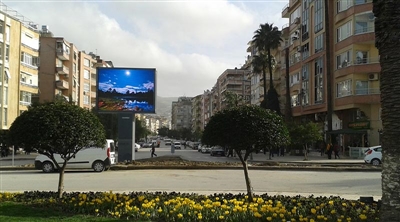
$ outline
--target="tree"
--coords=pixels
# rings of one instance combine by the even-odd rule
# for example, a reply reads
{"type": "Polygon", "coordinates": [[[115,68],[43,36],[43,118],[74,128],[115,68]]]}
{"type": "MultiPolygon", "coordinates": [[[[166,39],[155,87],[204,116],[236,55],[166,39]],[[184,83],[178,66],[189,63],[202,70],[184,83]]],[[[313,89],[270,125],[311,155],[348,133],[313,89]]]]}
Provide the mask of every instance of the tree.
{"type": "Polygon", "coordinates": [[[309,123],[301,124],[291,123],[288,127],[292,145],[299,146],[299,145],[303,147],[304,155],[304,160],[308,160],[308,145],[312,145],[311,144],[316,142],[322,140],[322,135],[319,126],[315,123],[311,122],[307,122],[309,123]]]}
{"type": "Polygon", "coordinates": [[[167,137],[168,135],[169,128],[167,127],[162,127],[158,129],[157,128],[158,134],[159,135],[163,137],[167,137]]]}
{"type": "Polygon", "coordinates": [[[264,69],[265,66],[268,67],[269,75],[269,85],[268,95],[267,92],[266,76],[265,69],[260,71],[264,72],[263,73],[264,89],[264,99],[262,102],[261,106],[267,109],[274,110],[280,114],[279,100],[277,91],[274,90],[273,79],[273,74],[274,60],[271,54],[271,50],[277,49],[279,47],[282,40],[281,36],[281,32],[278,28],[272,24],[264,23],[266,24],[260,24],[260,28],[254,32],[252,43],[256,48],[258,53],[259,58],[254,58],[257,60],[261,60],[261,61],[254,61],[254,65],[260,66],[260,63],[264,61],[265,65],[261,65],[264,69]]]}
{"type": "Polygon", "coordinates": [[[63,191],[64,174],[67,163],[77,152],[86,147],[104,147],[106,140],[104,128],[98,118],[91,112],[78,106],[67,103],[52,102],[38,105],[30,108],[15,119],[9,130],[9,137],[11,144],[15,145],[19,147],[24,147],[27,152],[31,151],[35,149],[41,154],[45,155],[53,161],[59,171],[58,195],[61,199],[63,191]],[[61,166],[55,161],[54,154],[59,154],[64,161],[61,166]]]}
{"type": "Polygon", "coordinates": [[[380,83],[382,113],[381,115],[383,128],[382,141],[382,206],[380,210],[380,221],[399,221],[400,215],[400,150],[398,146],[400,142],[400,132],[399,111],[400,101],[399,97],[400,93],[400,77],[399,73],[400,67],[400,54],[398,53],[400,49],[399,39],[400,31],[400,25],[397,21],[400,15],[400,1],[396,0],[373,0],[373,12],[375,16],[375,44],[379,51],[381,68],[380,83]]]}
{"type": "Polygon", "coordinates": [[[243,104],[243,97],[240,95],[236,93],[228,91],[225,91],[224,94],[226,105],[227,108],[230,108],[240,106],[238,105],[243,104]]]}
{"type": "Polygon", "coordinates": [[[202,142],[207,145],[214,146],[220,146],[234,150],[239,158],[243,166],[248,196],[252,200],[252,187],[248,172],[247,160],[251,153],[259,150],[263,147],[279,147],[288,143],[289,141],[289,136],[288,131],[281,117],[274,112],[254,105],[250,105],[246,106],[240,106],[226,109],[212,116],[203,133],[202,142]]]}
{"type": "Polygon", "coordinates": [[[148,131],[146,127],[144,126],[143,121],[136,117],[135,118],[135,137],[136,141],[137,141],[142,138],[144,138],[148,135],[148,131]]]}
{"type": "Polygon", "coordinates": [[[331,64],[331,57],[332,47],[331,49],[330,20],[329,8],[332,1],[330,0],[326,0],[324,1],[325,25],[325,46],[326,64],[327,70],[326,68],[327,88],[327,121],[328,127],[327,132],[331,132],[333,128],[332,127],[333,105],[332,87],[333,83],[332,74],[333,67],[331,64]]]}

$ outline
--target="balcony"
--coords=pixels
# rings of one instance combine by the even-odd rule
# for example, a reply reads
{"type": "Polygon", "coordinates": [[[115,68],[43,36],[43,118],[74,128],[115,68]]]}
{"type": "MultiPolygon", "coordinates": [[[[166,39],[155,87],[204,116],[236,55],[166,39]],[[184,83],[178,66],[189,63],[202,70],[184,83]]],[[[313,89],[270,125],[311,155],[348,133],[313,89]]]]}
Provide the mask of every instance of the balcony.
{"type": "Polygon", "coordinates": [[[92,91],[91,93],[90,91],[90,96],[91,98],[95,98],[96,96],[96,92],[92,91]]]}
{"type": "Polygon", "coordinates": [[[289,35],[289,23],[286,24],[282,26],[282,31],[281,32],[282,36],[286,37],[287,36],[289,35]]]}
{"type": "Polygon", "coordinates": [[[352,108],[352,107],[356,107],[356,104],[378,104],[381,102],[380,99],[380,89],[378,88],[357,88],[354,90],[354,94],[348,95],[341,97],[337,97],[335,100],[335,105],[338,106],[344,106],[352,108]]]}
{"type": "Polygon", "coordinates": [[[296,7],[300,4],[300,0],[290,0],[289,3],[289,9],[290,11],[296,7]]]}
{"type": "Polygon", "coordinates": [[[335,78],[351,74],[358,73],[379,73],[381,70],[380,62],[379,61],[379,57],[370,57],[368,58],[356,58],[356,60],[345,63],[340,64],[337,66],[337,70],[335,72],[335,78]]]}
{"type": "Polygon", "coordinates": [[[282,10],[282,18],[289,18],[290,15],[289,10],[289,3],[285,5],[282,10]]]}
{"type": "Polygon", "coordinates": [[[58,74],[68,75],[69,73],[69,68],[63,65],[62,66],[56,67],[56,70],[58,74]]]}
{"type": "Polygon", "coordinates": [[[63,80],[57,80],[56,83],[56,87],[59,89],[68,89],[69,87],[69,83],[67,81],[63,80]]]}
{"type": "Polygon", "coordinates": [[[91,86],[96,86],[97,85],[96,80],[91,80],[91,86]]]}
{"type": "Polygon", "coordinates": [[[59,49],[56,50],[57,54],[57,57],[61,60],[69,60],[69,55],[70,57],[69,52],[69,50],[59,49]]]}

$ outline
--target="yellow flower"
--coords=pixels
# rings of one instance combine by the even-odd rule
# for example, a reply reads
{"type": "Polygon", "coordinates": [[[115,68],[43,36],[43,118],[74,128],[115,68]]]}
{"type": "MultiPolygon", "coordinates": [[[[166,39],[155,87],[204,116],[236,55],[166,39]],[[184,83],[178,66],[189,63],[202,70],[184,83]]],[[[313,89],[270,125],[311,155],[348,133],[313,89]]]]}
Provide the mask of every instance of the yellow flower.
{"type": "Polygon", "coordinates": [[[224,216],[222,215],[220,216],[219,217],[220,220],[224,220],[224,216]]]}
{"type": "Polygon", "coordinates": [[[224,215],[227,215],[231,212],[228,211],[223,212],[226,214],[224,215]]]}
{"type": "Polygon", "coordinates": [[[316,209],[314,208],[312,208],[311,211],[312,214],[316,214],[316,209]]]}
{"type": "Polygon", "coordinates": [[[159,214],[160,213],[164,210],[161,209],[161,206],[158,210],[159,214]]]}
{"type": "Polygon", "coordinates": [[[272,221],[272,217],[267,217],[267,219],[266,217],[267,221],[272,221]]]}
{"type": "Polygon", "coordinates": [[[333,205],[334,203],[335,202],[331,200],[327,203],[329,203],[329,205],[333,205]]]}
{"type": "Polygon", "coordinates": [[[98,213],[99,211],[99,209],[95,209],[95,212],[98,213]]]}
{"type": "Polygon", "coordinates": [[[179,217],[177,218],[183,218],[183,216],[180,212],[177,216],[179,217]]]}
{"type": "Polygon", "coordinates": [[[261,218],[262,216],[260,213],[256,212],[255,211],[254,216],[257,218],[261,218]]]}

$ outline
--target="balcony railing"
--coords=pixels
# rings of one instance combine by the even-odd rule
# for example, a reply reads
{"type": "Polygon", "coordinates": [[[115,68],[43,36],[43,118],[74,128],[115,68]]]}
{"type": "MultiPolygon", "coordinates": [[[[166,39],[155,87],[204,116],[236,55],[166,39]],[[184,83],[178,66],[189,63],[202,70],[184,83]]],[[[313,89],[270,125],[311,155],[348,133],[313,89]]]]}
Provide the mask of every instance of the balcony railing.
{"type": "Polygon", "coordinates": [[[378,88],[362,88],[360,89],[355,89],[355,95],[369,95],[380,94],[380,89],[378,88]]]}
{"type": "Polygon", "coordinates": [[[355,59],[354,64],[356,65],[371,64],[379,63],[380,61],[380,57],[376,57],[364,58],[359,58],[359,57],[355,59]]]}
{"type": "Polygon", "coordinates": [[[60,89],[68,89],[69,87],[69,83],[67,81],[63,80],[59,80],[57,81],[56,82],[56,87],[60,89]]]}
{"type": "Polygon", "coordinates": [[[354,30],[354,33],[355,35],[360,34],[374,32],[375,30],[375,29],[374,25],[371,26],[358,28],[354,30]]]}
{"type": "Polygon", "coordinates": [[[21,101],[20,100],[20,105],[26,106],[30,106],[31,104],[31,102],[21,101]]]}
{"type": "Polygon", "coordinates": [[[69,73],[69,68],[63,65],[59,66],[55,69],[57,69],[57,73],[60,74],[64,74],[68,75],[69,73]]]}

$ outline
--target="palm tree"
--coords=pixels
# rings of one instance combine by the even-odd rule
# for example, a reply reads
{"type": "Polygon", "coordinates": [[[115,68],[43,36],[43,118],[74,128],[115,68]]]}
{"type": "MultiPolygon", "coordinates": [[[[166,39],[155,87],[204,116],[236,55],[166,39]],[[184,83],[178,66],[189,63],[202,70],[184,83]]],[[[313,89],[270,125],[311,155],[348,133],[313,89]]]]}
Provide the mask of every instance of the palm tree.
{"type": "MultiPolygon", "coordinates": [[[[270,77],[270,89],[274,88],[274,86],[272,80],[272,75],[273,65],[272,61],[271,50],[276,49],[279,47],[282,40],[281,37],[281,31],[275,25],[275,27],[271,24],[266,23],[264,24],[260,24],[260,28],[254,32],[252,43],[256,48],[260,54],[266,53],[266,54],[268,61],[266,61],[270,77]]],[[[265,77],[267,76],[263,76],[265,82],[266,78],[265,77]]]]}
{"type": "Polygon", "coordinates": [[[381,70],[380,83],[383,133],[382,138],[382,205],[380,211],[380,221],[399,221],[400,215],[400,161],[400,149],[398,145],[400,142],[400,127],[398,107],[400,107],[400,76],[398,72],[400,69],[400,54],[399,36],[400,24],[396,21],[400,14],[400,1],[388,0],[373,0],[373,12],[375,16],[375,44],[379,51],[381,70]]]}

